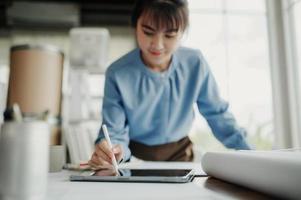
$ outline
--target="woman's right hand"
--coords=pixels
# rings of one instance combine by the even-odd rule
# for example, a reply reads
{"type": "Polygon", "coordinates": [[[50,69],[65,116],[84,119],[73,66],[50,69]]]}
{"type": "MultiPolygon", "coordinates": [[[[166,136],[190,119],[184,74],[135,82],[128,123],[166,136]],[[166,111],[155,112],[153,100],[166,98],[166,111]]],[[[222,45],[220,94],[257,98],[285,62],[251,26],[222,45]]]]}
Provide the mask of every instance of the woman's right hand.
{"type": "Polygon", "coordinates": [[[122,147],[120,144],[114,145],[112,149],[110,149],[108,144],[106,140],[104,139],[95,145],[95,149],[88,163],[93,170],[106,169],[112,169],[113,167],[112,160],[114,154],[117,161],[117,163],[121,160],[123,156],[123,152],[122,147]]]}

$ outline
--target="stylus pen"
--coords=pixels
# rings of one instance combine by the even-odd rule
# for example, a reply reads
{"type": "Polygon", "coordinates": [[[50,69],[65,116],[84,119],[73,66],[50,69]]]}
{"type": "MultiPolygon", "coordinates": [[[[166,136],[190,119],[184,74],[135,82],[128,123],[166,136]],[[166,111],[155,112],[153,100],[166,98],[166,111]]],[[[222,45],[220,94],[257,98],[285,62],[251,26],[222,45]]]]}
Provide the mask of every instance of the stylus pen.
{"type": "MultiPolygon", "coordinates": [[[[102,127],[104,134],[105,138],[107,141],[110,149],[113,150],[113,148],[109,135],[107,128],[105,124],[103,124],[102,127]]],[[[114,168],[118,176],[120,176],[118,169],[118,166],[115,155],[114,154],[113,152],[113,156],[112,163],[114,168]]]]}

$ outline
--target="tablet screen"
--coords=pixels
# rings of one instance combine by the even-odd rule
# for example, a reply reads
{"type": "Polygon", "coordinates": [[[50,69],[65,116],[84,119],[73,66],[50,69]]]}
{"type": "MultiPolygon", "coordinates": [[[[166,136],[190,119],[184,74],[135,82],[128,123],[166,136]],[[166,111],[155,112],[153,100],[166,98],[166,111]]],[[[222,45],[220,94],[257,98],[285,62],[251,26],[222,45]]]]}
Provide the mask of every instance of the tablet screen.
{"type": "MultiPolygon", "coordinates": [[[[141,177],[145,177],[149,176],[154,177],[184,177],[190,174],[191,170],[192,169],[119,169],[120,175],[130,177],[130,176],[141,177]]],[[[92,174],[92,176],[106,176],[110,175],[108,170],[99,170],[92,174]]]]}
{"type": "Polygon", "coordinates": [[[110,181],[117,182],[144,182],[177,183],[183,183],[190,182],[193,178],[193,169],[127,169],[123,168],[118,170],[121,175],[117,176],[113,169],[104,169],[93,172],[89,171],[83,173],[79,175],[71,175],[70,178],[71,181],[83,181],[106,182],[110,181]]]}

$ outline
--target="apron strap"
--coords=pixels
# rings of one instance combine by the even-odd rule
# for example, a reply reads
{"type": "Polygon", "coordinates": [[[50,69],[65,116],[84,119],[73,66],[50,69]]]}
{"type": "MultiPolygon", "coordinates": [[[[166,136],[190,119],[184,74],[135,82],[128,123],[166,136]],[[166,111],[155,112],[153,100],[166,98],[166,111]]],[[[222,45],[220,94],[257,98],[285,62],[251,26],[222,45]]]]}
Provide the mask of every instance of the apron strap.
{"type": "Polygon", "coordinates": [[[193,145],[189,138],[188,137],[184,137],[184,138],[176,142],[169,143],[160,145],[155,145],[151,146],[147,145],[131,140],[129,145],[132,155],[140,159],[150,161],[192,161],[193,159],[193,145]]]}

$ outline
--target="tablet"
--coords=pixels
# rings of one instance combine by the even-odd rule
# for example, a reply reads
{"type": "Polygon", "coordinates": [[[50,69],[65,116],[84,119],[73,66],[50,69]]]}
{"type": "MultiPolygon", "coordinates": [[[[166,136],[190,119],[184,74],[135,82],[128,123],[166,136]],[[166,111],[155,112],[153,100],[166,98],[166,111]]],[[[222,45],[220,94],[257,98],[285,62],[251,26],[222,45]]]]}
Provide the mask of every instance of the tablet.
{"type": "Polygon", "coordinates": [[[125,168],[127,169],[119,169],[120,176],[109,175],[113,172],[105,169],[93,172],[89,171],[84,172],[79,175],[70,175],[70,181],[75,181],[110,182],[151,182],[174,183],[185,183],[190,182],[193,178],[194,172],[193,174],[193,169],[131,169],[125,168]]]}

